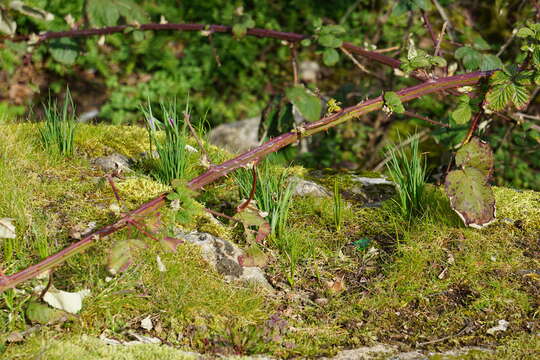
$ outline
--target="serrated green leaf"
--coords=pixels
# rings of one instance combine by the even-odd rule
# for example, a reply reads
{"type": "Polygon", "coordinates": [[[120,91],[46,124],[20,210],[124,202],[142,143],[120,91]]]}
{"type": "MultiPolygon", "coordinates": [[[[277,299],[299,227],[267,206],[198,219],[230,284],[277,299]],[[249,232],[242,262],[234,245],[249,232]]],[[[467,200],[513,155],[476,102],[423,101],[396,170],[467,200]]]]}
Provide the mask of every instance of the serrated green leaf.
{"type": "Polygon", "coordinates": [[[533,64],[537,70],[540,70],[540,46],[537,46],[533,51],[532,58],[533,64]]]}
{"type": "Polygon", "coordinates": [[[341,46],[343,42],[343,41],[333,35],[329,34],[319,36],[318,40],[319,44],[325,47],[332,48],[336,48],[341,46]]]}
{"type": "Polygon", "coordinates": [[[261,242],[269,235],[271,231],[271,227],[267,220],[263,217],[258,209],[252,205],[250,205],[235,215],[234,218],[242,222],[245,232],[246,238],[248,242],[253,243],[253,239],[257,244],[261,242]],[[254,240],[250,230],[251,225],[257,227],[257,235],[254,240]]]}
{"type": "Polygon", "coordinates": [[[540,85],[540,70],[538,73],[537,71],[534,77],[534,81],[536,85],[540,85]]]}
{"type": "Polygon", "coordinates": [[[112,26],[116,25],[119,19],[120,15],[119,10],[115,4],[109,0],[88,0],[86,3],[86,13],[91,26],[96,27],[112,26]]]}
{"type": "Polygon", "coordinates": [[[486,94],[485,98],[488,106],[490,110],[498,111],[504,109],[513,97],[515,90],[513,84],[507,85],[496,85],[489,90],[486,94]]]}
{"type": "Polygon", "coordinates": [[[503,85],[509,83],[511,79],[511,76],[504,71],[500,70],[501,71],[497,71],[491,75],[489,81],[490,85],[503,85]]]}
{"type": "Polygon", "coordinates": [[[339,25],[326,25],[321,28],[321,34],[342,34],[346,32],[346,30],[343,26],[339,25]]]}
{"type": "Polygon", "coordinates": [[[457,49],[454,54],[457,59],[461,59],[465,68],[470,71],[473,70],[478,69],[481,63],[482,59],[482,54],[471,47],[466,46],[457,49]]]}
{"type": "Polygon", "coordinates": [[[472,115],[472,111],[470,105],[467,103],[461,102],[457,107],[451,114],[452,119],[454,120],[456,124],[461,125],[468,123],[472,115]]]}
{"type": "Polygon", "coordinates": [[[473,40],[473,47],[479,50],[490,50],[491,48],[491,46],[480,36],[476,36],[473,40]]]}
{"type": "Polygon", "coordinates": [[[485,178],[488,179],[491,175],[493,171],[494,161],[494,157],[493,152],[488,143],[481,141],[478,137],[473,137],[468,143],[464,145],[457,151],[455,159],[456,165],[462,168],[475,168],[484,174],[485,178]]]}
{"type": "Polygon", "coordinates": [[[480,65],[480,70],[485,71],[494,70],[503,68],[503,64],[499,57],[495,55],[489,54],[483,54],[481,60],[482,58],[480,65]]]}
{"type": "Polygon", "coordinates": [[[445,67],[447,64],[446,60],[443,58],[439,56],[432,56],[430,59],[430,63],[433,65],[440,67],[445,67]]]}
{"type": "Polygon", "coordinates": [[[393,112],[400,114],[402,114],[405,110],[400,98],[395,92],[385,92],[383,97],[384,99],[384,104],[393,112]]]}
{"type": "Polygon", "coordinates": [[[321,102],[319,98],[307,92],[305,88],[301,86],[296,86],[286,90],[286,94],[289,99],[296,107],[301,114],[308,120],[312,122],[319,119],[322,108],[321,102]]]}
{"type": "Polygon", "coordinates": [[[522,38],[530,37],[534,37],[535,34],[533,30],[527,27],[521,27],[516,34],[517,37],[522,38]]]}
{"type": "Polygon", "coordinates": [[[526,87],[524,86],[520,86],[514,85],[514,92],[512,96],[512,101],[516,108],[516,109],[521,110],[527,105],[529,98],[529,93],[526,87]]]}
{"type": "Polygon", "coordinates": [[[64,64],[68,65],[72,65],[75,61],[78,55],[79,50],[77,42],[71,38],[60,38],[51,40],[49,50],[53,58],[57,61],[64,64]]]}
{"type": "Polygon", "coordinates": [[[466,225],[476,228],[481,228],[492,222],[495,218],[495,199],[491,187],[487,184],[485,174],[475,168],[466,168],[464,169],[451,171],[447,176],[445,182],[445,190],[449,198],[452,209],[458,214],[466,225]]]}
{"type": "Polygon", "coordinates": [[[323,60],[324,64],[328,66],[332,66],[336,64],[339,60],[339,54],[335,49],[331,48],[328,48],[323,51],[323,60]]]}
{"type": "Polygon", "coordinates": [[[411,66],[416,69],[416,68],[429,67],[431,64],[430,59],[426,56],[417,56],[411,60],[410,63],[411,66]]]}

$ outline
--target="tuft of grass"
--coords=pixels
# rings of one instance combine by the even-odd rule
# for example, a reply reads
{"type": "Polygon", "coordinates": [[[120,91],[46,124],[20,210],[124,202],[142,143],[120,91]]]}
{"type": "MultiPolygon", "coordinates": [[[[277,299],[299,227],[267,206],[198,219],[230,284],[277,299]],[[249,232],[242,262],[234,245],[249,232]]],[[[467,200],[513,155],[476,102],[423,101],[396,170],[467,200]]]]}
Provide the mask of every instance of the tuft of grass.
{"type": "Polygon", "coordinates": [[[343,219],[342,212],[343,212],[341,194],[339,188],[338,182],[336,179],[334,183],[333,196],[333,206],[334,224],[337,232],[338,230],[338,233],[341,229],[343,219]]]}
{"type": "Polygon", "coordinates": [[[45,125],[40,130],[41,139],[44,147],[53,154],[59,154],[63,156],[72,156],[74,152],[74,137],[77,124],[74,115],[75,107],[68,87],[66,93],[66,98],[61,109],[60,109],[56,100],[54,101],[49,97],[48,103],[43,105],[45,114],[45,125]]]}
{"type": "MultiPolygon", "coordinates": [[[[153,148],[154,146],[157,154],[155,157],[155,168],[152,175],[155,179],[165,184],[170,184],[173,179],[184,179],[187,175],[189,153],[186,148],[188,137],[187,124],[178,115],[176,100],[167,104],[161,102],[161,109],[162,119],[158,120],[155,116],[150,103],[142,110],[145,116],[150,146],[150,155],[154,157],[153,148]]],[[[187,101],[183,113],[183,117],[190,116],[189,100],[187,101]]]]}
{"type": "MultiPolygon", "coordinates": [[[[271,159],[267,159],[256,168],[257,176],[257,181],[254,198],[259,209],[268,213],[272,234],[278,237],[284,234],[291,205],[292,196],[295,183],[289,179],[289,173],[287,170],[277,173],[270,163],[271,159]]],[[[249,169],[240,168],[234,173],[234,177],[239,189],[240,197],[247,199],[252,189],[253,179],[253,172],[249,169]]]]}
{"type": "Polygon", "coordinates": [[[419,141],[417,137],[413,137],[410,143],[410,157],[404,147],[393,147],[389,148],[388,153],[390,160],[387,165],[388,170],[392,180],[397,186],[399,200],[398,204],[402,216],[406,219],[410,219],[421,214],[423,210],[424,195],[424,191],[426,184],[426,163],[419,151],[419,141]]]}

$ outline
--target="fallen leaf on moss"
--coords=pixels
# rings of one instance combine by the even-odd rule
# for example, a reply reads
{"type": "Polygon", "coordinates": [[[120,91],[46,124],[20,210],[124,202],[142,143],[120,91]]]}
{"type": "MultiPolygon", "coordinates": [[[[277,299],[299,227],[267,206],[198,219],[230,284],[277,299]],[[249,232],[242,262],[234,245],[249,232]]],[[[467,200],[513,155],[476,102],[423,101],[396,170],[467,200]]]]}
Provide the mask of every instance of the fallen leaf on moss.
{"type": "Polygon", "coordinates": [[[0,218],[0,238],[5,238],[12,239],[16,238],[15,226],[14,226],[12,222],[15,219],[7,218],[0,218]]]}
{"type": "Polygon", "coordinates": [[[147,246],[142,240],[136,239],[130,239],[117,242],[111,250],[109,257],[107,268],[110,273],[114,275],[121,272],[125,271],[133,262],[134,252],[143,248],[147,246]]]}
{"type": "MultiPolygon", "coordinates": [[[[86,289],[76,292],[69,292],[63,291],[52,287],[43,295],[43,301],[45,302],[54,308],[73,314],[77,313],[81,310],[82,306],[82,300],[90,294],[90,290],[86,289]]],[[[34,289],[37,292],[41,292],[44,288],[43,286],[39,286],[34,289]]]]}

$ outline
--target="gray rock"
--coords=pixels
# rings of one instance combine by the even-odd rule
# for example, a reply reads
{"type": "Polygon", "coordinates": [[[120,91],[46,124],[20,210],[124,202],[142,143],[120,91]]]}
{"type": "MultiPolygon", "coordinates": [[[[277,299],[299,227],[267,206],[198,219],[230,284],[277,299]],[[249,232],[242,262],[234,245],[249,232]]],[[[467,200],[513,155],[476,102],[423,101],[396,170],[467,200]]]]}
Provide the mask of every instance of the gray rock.
{"type": "Polygon", "coordinates": [[[348,190],[353,194],[366,204],[364,205],[371,207],[380,206],[381,202],[389,199],[397,192],[394,183],[383,177],[377,178],[362,177],[352,175],[351,180],[356,184],[348,190]]]}
{"type": "Polygon", "coordinates": [[[132,161],[127,157],[123,155],[118,153],[113,154],[108,156],[103,157],[99,157],[93,160],[93,164],[97,166],[106,172],[109,172],[117,170],[124,171],[131,171],[130,167],[129,167],[132,161]]]}
{"type": "Polygon", "coordinates": [[[176,236],[184,239],[190,243],[198,246],[201,250],[203,258],[213,267],[228,280],[238,280],[255,283],[269,290],[273,290],[272,286],[267,281],[262,270],[258,267],[244,267],[239,264],[238,259],[245,254],[238,246],[230,242],[207,233],[194,231],[189,233],[179,232],[176,236]]]}
{"type": "Polygon", "coordinates": [[[395,346],[383,344],[378,344],[370,347],[367,346],[355,349],[349,350],[345,350],[338,353],[332,360],[360,360],[379,359],[383,356],[395,354],[397,352],[397,348],[395,346]]]}
{"type": "Polygon", "coordinates": [[[300,77],[303,81],[308,82],[316,82],[321,70],[320,66],[317,62],[311,61],[302,61],[299,65],[299,71],[300,77]]]}
{"type": "Polygon", "coordinates": [[[310,181],[296,177],[290,179],[296,183],[293,194],[299,196],[306,196],[325,197],[330,195],[324,187],[312,181],[310,181]]]}
{"type": "Polygon", "coordinates": [[[258,130],[260,122],[260,117],[255,117],[231,123],[223,124],[213,129],[209,133],[209,139],[210,143],[234,153],[242,153],[258,146],[258,130]]]}

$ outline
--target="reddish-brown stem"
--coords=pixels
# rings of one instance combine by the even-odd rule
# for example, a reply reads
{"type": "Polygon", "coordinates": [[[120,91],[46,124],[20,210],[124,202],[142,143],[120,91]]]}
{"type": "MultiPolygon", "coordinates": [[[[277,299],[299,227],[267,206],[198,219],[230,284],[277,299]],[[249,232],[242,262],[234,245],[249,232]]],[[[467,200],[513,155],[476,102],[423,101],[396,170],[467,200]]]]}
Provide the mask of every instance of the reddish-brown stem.
{"type": "Polygon", "coordinates": [[[106,177],[113,191],[115,197],[118,202],[122,201],[121,200],[116,187],[113,180],[111,175],[109,174],[107,174],[106,177]]]}
{"type": "Polygon", "coordinates": [[[254,163],[252,169],[252,187],[250,192],[249,197],[244,203],[238,206],[237,211],[237,212],[241,212],[242,211],[249,206],[250,203],[253,199],[256,191],[257,179],[256,163],[254,163]]]}
{"type": "MultiPolygon", "coordinates": [[[[344,109],[320,120],[306,125],[301,131],[297,130],[283,134],[270,140],[258,147],[221,164],[214,166],[204,173],[188,182],[187,187],[193,190],[198,190],[238,168],[246,165],[299,140],[302,137],[310,136],[329,129],[347,121],[354,119],[373,111],[380,110],[383,105],[383,100],[381,96],[344,109]]],[[[14,287],[22,282],[35,277],[41,273],[63,262],[68,258],[83,251],[92,245],[98,240],[118,231],[127,226],[135,217],[145,215],[154,211],[165,204],[167,194],[165,193],[133,210],[113,224],[108,225],[96,231],[57,253],[48,257],[40,262],[12,275],[0,277],[0,292],[14,287]]],[[[491,75],[492,71],[478,71],[471,73],[463,74],[430,81],[407,88],[396,92],[402,102],[407,102],[425,95],[458,87],[475,85],[482,79],[491,75]]]]}
{"type": "Polygon", "coordinates": [[[223,217],[229,220],[237,222],[241,222],[240,220],[236,219],[235,218],[220,212],[207,208],[204,209],[204,210],[211,214],[218,216],[223,217]]]}
{"type": "Polygon", "coordinates": [[[145,227],[134,219],[129,219],[127,223],[133,226],[142,233],[146,236],[154,240],[159,242],[159,240],[143,228],[145,227]]]}
{"type": "Polygon", "coordinates": [[[461,146],[468,143],[472,137],[478,126],[481,118],[484,113],[485,100],[484,100],[481,105],[480,109],[475,115],[473,118],[467,134],[463,141],[462,140],[461,146]]]}
{"type": "Polygon", "coordinates": [[[421,12],[424,24],[428,31],[436,48],[438,47],[438,42],[437,37],[434,31],[430,22],[426,11],[422,10],[421,12]]]}
{"type": "Polygon", "coordinates": [[[295,44],[291,44],[290,46],[291,54],[291,61],[293,72],[293,82],[296,86],[299,83],[298,72],[297,55],[296,46],[295,44]]]}
{"type": "Polygon", "coordinates": [[[420,119],[438,126],[449,128],[451,127],[447,124],[446,124],[436,121],[424,116],[411,111],[406,111],[402,114],[415,118],[420,119]]]}

